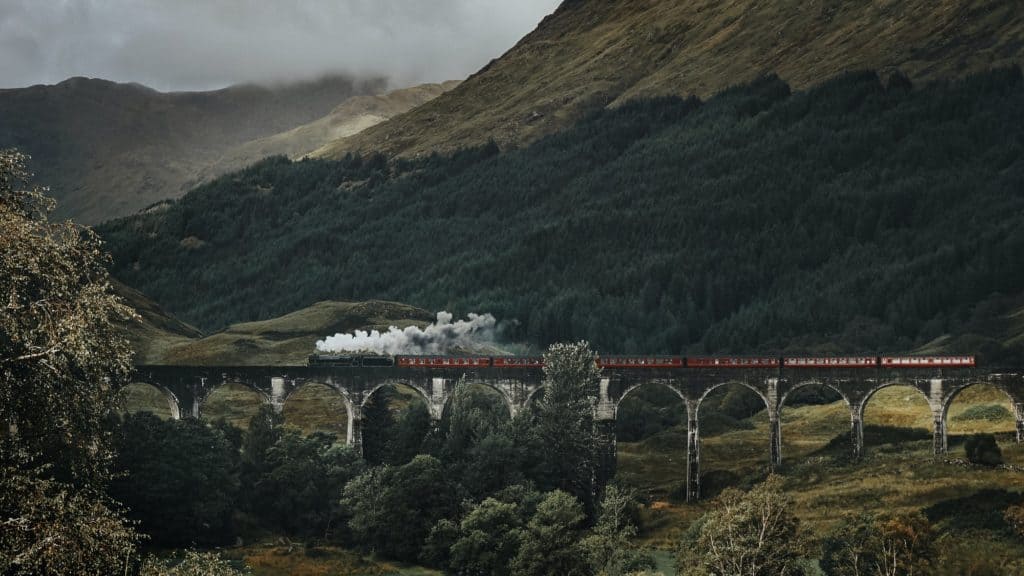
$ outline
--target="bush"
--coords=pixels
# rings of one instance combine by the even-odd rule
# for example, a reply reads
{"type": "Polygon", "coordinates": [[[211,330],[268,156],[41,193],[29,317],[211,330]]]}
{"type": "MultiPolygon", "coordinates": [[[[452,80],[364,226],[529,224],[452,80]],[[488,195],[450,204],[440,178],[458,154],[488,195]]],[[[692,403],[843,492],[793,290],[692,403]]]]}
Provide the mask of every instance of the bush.
{"type": "Polygon", "coordinates": [[[1007,408],[1000,404],[973,405],[960,414],[951,419],[955,421],[970,421],[985,420],[994,422],[1013,419],[1013,416],[1007,408]]]}
{"type": "Polygon", "coordinates": [[[143,565],[140,572],[141,576],[243,576],[250,572],[237,570],[228,562],[220,558],[217,554],[209,552],[201,553],[193,551],[187,551],[184,558],[176,564],[168,564],[155,557],[148,558],[143,565]]]}
{"type": "Polygon", "coordinates": [[[969,437],[965,442],[965,449],[967,460],[973,464],[987,466],[996,466],[1003,463],[1001,451],[993,435],[991,434],[976,434],[969,437]]]}

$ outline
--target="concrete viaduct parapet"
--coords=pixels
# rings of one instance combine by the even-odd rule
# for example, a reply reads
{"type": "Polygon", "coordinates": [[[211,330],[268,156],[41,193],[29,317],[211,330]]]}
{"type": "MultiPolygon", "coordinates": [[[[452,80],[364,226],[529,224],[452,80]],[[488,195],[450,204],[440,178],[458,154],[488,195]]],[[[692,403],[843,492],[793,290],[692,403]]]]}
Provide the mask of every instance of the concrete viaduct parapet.
{"type": "MultiPolygon", "coordinates": [[[[950,404],[959,393],[971,385],[988,383],[1005,392],[1014,408],[1017,442],[1024,442],[1024,372],[988,371],[972,368],[712,368],[604,370],[593,389],[596,427],[602,442],[599,482],[615,474],[615,421],[620,402],[642,385],[663,385],[681,397],[687,411],[687,499],[696,500],[700,493],[700,408],[708,393],[721,386],[735,384],[749,388],[764,401],[769,423],[769,465],[773,470],[782,464],[781,410],[792,391],[812,384],[829,387],[841,396],[850,411],[852,456],[857,459],[863,455],[863,419],[866,406],[876,392],[892,385],[912,386],[925,396],[933,416],[933,450],[937,456],[947,452],[947,415],[950,404]]],[[[292,393],[307,384],[318,383],[332,388],[345,402],[348,423],[347,442],[360,452],[362,445],[362,410],[373,393],[387,385],[401,384],[409,386],[422,396],[434,423],[439,422],[459,382],[486,385],[501,395],[513,419],[524,412],[543,385],[543,371],[536,368],[440,368],[267,366],[239,367],[137,366],[135,381],[155,386],[166,394],[173,418],[201,417],[205,400],[216,387],[239,383],[257,392],[264,402],[281,411],[292,393]]]]}

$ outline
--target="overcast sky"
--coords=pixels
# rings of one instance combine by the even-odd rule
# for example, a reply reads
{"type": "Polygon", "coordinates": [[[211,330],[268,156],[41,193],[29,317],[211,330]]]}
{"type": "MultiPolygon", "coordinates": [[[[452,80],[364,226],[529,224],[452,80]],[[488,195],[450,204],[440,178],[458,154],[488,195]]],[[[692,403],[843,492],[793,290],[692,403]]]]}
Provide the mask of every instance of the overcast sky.
{"type": "Polygon", "coordinates": [[[0,88],[55,83],[72,76],[90,76],[125,82],[138,82],[163,91],[211,89],[242,82],[269,82],[311,78],[335,72],[386,74],[394,86],[464,78],[509,48],[559,5],[559,0],[0,0],[0,88]]]}

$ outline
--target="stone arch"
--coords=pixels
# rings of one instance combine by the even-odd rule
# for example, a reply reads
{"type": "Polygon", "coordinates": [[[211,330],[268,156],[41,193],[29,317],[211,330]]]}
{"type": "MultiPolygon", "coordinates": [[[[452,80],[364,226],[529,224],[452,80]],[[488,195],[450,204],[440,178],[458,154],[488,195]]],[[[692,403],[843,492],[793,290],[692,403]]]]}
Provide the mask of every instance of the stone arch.
{"type": "Polygon", "coordinates": [[[156,390],[162,394],[168,405],[171,420],[181,420],[181,412],[180,403],[176,395],[167,388],[162,385],[140,380],[141,381],[133,381],[128,385],[138,385],[147,386],[156,390]]]}
{"type": "Polygon", "coordinates": [[[287,419],[286,411],[289,401],[293,400],[297,393],[308,386],[315,385],[323,386],[332,390],[341,399],[346,411],[346,443],[351,444],[353,432],[353,421],[356,417],[354,402],[347,390],[342,387],[327,381],[312,380],[303,382],[290,391],[283,401],[281,407],[282,412],[287,419]]]}
{"type": "Polygon", "coordinates": [[[713,390],[729,385],[740,385],[747,388],[755,393],[764,403],[766,410],[771,414],[772,409],[771,403],[763,392],[754,386],[741,380],[730,380],[714,384],[705,389],[696,401],[694,409],[695,417],[699,417],[699,411],[705,399],[713,390]]]}
{"type": "MultiPolygon", "coordinates": [[[[947,447],[947,438],[945,421],[942,417],[941,400],[937,400],[930,396],[918,383],[899,379],[884,381],[872,387],[858,403],[854,415],[854,419],[862,428],[854,433],[861,437],[857,441],[859,445],[858,456],[863,449],[863,428],[867,414],[867,407],[869,403],[877,393],[884,389],[899,386],[911,388],[921,395],[928,407],[930,414],[930,426],[924,429],[931,431],[933,443],[933,451],[936,456],[946,453],[947,447]]],[[[937,382],[941,385],[941,381],[937,382]]]]}
{"type": "Polygon", "coordinates": [[[204,413],[208,410],[211,397],[219,391],[232,386],[236,386],[244,388],[248,391],[256,395],[261,405],[273,406],[271,395],[249,382],[238,380],[226,380],[211,387],[208,392],[204,394],[198,399],[196,408],[198,412],[196,415],[199,418],[204,418],[204,413]]]}
{"type": "Polygon", "coordinates": [[[373,395],[382,388],[390,386],[404,385],[414,390],[419,394],[425,405],[433,417],[434,411],[431,394],[424,388],[410,381],[400,380],[387,380],[374,385],[373,387],[365,391],[360,404],[360,408],[364,408],[373,395]]]}
{"type": "MultiPolygon", "coordinates": [[[[861,427],[858,420],[853,415],[854,404],[848,395],[836,385],[827,381],[816,379],[798,381],[779,397],[778,410],[778,459],[777,464],[781,465],[783,461],[782,457],[783,447],[788,453],[791,449],[798,455],[812,453],[817,449],[808,449],[810,445],[825,446],[832,440],[834,434],[839,433],[840,426],[829,424],[827,428],[822,428],[827,438],[816,440],[805,434],[797,435],[784,434],[788,424],[783,422],[783,410],[788,407],[791,411],[797,409],[786,404],[791,394],[800,389],[812,386],[820,386],[833,391],[842,399],[846,410],[842,422],[842,430],[849,434],[851,424],[856,421],[854,435],[851,439],[854,443],[859,443],[861,438],[861,427]],[[783,438],[790,438],[788,445],[783,442],[783,438]]],[[[830,414],[827,419],[831,422],[837,417],[830,414]]],[[[860,453],[859,444],[854,450],[855,455],[860,453]]]]}
{"type": "MultiPolygon", "coordinates": [[[[977,385],[986,385],[991,386],[1003,393],[1006,397],[1012,409],[1016,411],[1018,403],[1017,400],[1001,383],[997,382],[982,380],[973,380],[956,386],[949,391],[943,401],[942,410],[942,417],[943,421],[948,421],[948,412],[953,402],[960,393],[967,389],[977,385]]],[[[1024,416],[1020,414],[1012,414],[1017,418],[1024,416]]]]}
{"type": "Polygon", "coordinates": [[[769,455],[769,463],[773,468],[780,459],[780,438],[778,432],[778,419],[772,415],[774,410],[766,394],[751,384],[741,380],[728,380],[709,385],[698,398],[687,401],[687,501],[699,499],[701,492],[702,479],[701,466],[701,445],[704,441],[699,431],[700,410],[707,396],[715,390],[730,385],[738,385],[753,391],[762,401],[766,410],[770,417],[771,427],[768,449],[769,455]]]}
{"type": "Polygon", "coordinates": [[[871,388],[857,404],[857,413],[863,418],[868,404],[875,394],[883,389],[897,386],[901,386],[911,388],[917,391],[928,404],[930,408],[934,410],[931,399],[926,393],[913,383],[900,380],[892,380],[883,382],[871,388]]]}
{"type": "Polygon", "coordinates": [[[545,384],[536,388],[528,393],[523,403],[522,407],[522,411],[527,411],[533,402],[537,394],[546,388],[545,384]]]}
{"type": "Polygon", "coordinates": [[[678,396],[685,404],[688,400],[687,396],[680,390],[676,387],[668,383],[659,381],[652,381],[648,382],[642,382],[634,384],[626,388],[615,403],[616,407],[632,393],[641,387],[644,386],[654,385],[661,386],[670,390],[678,396]]]}
{"type": "Polygon", "coordinates": [[[801,388],[815,385],[829,388],[838,394],[846,404],[848,408],[852,409],[853,404],[848,396],[838,387],[825,381],[815,380],[808,380],[798,382],[786,391],[779,399],[779,411],[783,408],[790,394],[801,388]]]}
{"type": "Polygon", "coordinates": [[[456,391],[460,385],[477,385],[485,387],[497,393],[502,399],[508,411],[509,418],[513,419],[517,416],[517,412],[515,404],[512,398],[502,389],[498,386],[490,382],[483,380],[467,380],[463,381],[456,381],[455,387],[452,389],[452,393],[446,395],[444,403],[440,410],[442,416],[450,405],[456,391]]]}

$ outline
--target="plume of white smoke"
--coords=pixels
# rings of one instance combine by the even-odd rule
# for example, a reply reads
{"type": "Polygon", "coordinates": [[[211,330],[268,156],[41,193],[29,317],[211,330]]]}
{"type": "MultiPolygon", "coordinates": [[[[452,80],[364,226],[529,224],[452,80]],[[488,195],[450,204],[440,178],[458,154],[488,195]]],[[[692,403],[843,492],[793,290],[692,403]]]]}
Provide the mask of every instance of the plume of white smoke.
{"type": "Polygon", "coordinates": [[[339,333],[316,342],[316,349],[321,352],[358,352],[388,355],[403,354],[446,354],[456,349],[469,350],[485,345],[494,343],[496,320],[491,314],[468,314],[468,319],[452,322],[454,316],[445,310],[437,313],[437,321],[421,329],[413,325],[402,329],[392,326],[385,332],[356,330],[352,333],[339,333]]]}

